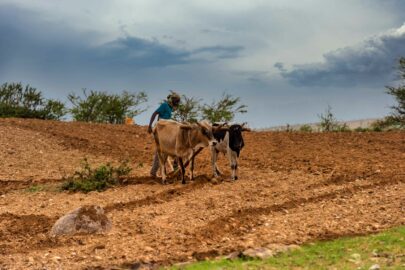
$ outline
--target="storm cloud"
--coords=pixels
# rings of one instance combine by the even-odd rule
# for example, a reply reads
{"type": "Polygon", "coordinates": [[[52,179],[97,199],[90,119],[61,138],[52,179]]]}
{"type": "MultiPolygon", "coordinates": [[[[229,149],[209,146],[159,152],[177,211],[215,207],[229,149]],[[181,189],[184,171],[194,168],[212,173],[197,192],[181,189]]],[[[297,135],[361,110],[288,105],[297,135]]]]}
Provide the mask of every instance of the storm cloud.
{"type": "Polygon", "coordinates": [[[155,39],[146,39],[128,35],[100,44],[94,44],[98,37],[96,32],[84,33],[79,33],[72,30],[66,25],[56,25],[50,24],[40,18],[40,14],[8,5],[3,5],[0,10],[0,35],[1,39],[0,48],[0,73],[4,73],[12,68],[30,70],[37,68],[47,71],[74,71],[79,69],[84,71],[95,70],[106,70],[115,71],[152,68],[163,68],[167,66],[187,64],[205,61],[198,55],[205,54],[210,54],[210,61],[225,58],[237,58],[244,47],[238,46],[208,46],[190,50],[168,46],[155,39]]]}
{"type": "Polygon", "coordinates": [[[281,62],[273,65],[280,70],[281,75],[295,86],[322,86],[320,87],[337,86],[376,85],[385,84],[395,79],[394,75],[398,60],[401,56],[405,56],[405,24],[399,28],[371,38],[356,46],[348,47],[327,53],[323,56],[324,62],[308,64],[294,66],[291,70],[286,70],[281,62]]]}

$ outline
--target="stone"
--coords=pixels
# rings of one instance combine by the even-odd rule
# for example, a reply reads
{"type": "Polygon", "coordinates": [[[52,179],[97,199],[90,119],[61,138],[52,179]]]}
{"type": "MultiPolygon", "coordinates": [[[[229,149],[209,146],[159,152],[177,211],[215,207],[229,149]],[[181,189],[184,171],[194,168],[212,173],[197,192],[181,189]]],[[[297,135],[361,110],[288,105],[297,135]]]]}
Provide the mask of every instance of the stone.
{"type": "Polygon", "coordinates": [[[380,269],[380,265],[379,264],[375,264],[373,265],[368,269],[371,270],[379,270],[380,269]]]}
{"type": "Polygon", "coordinates": [[[112,226],[111,222],[108,218],[104,213],[104,209],[102,207],[94,205],[86,205],[88,206],[83,206],[59,218],[53,226],[50,232],[50,236],[54,237],[62,235],[86,234],[90,234],[103,233],[108,232],[112,226]]]}
{"type": "Polygon", "coordinates": [[[355,254],[351,254],[349,261],[356,264],[360,264],[361,262],[361,255],[357,253],[353,253],[355,254]]]}
{"type": "Polygon", "coordinates": [[[226,256],[224,258],[228,260],[235,260],[241,257],[242,253],[238,251],[234,251],[236,252],[233,252],[226,256]]]}
{"type": "Polygon", "coordinates": [[[245,257],[255,259],[266,259],[274,256],[274,252],[272,250],[265,248],[251,248],[242,252],[242,256],[245,257]]]}

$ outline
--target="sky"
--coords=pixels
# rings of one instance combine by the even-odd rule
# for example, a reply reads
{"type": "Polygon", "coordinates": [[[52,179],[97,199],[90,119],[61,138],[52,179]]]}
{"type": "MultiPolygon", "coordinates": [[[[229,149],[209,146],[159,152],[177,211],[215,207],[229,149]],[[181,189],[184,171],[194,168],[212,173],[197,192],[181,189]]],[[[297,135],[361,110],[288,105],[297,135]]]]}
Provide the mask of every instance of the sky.
{"type": "Polygon", "coordinates": [[[199,98],[208,105],[221,98],[224,92],[240,99],[247,107],[248,113],[236,115],[235,122],[248,122],[252,128],[261,128],[289,124],[310,123],[319,121],[319,117],[329,106],[337,120],[353,120],[382,117],[390,113],[394,98],[385,93],[385,86],[398,84],[397,66],[399,57],[405,56],[405,0],[241,0],[235,1],[191,0],[72,0],[68,1],[46,0],[0,0],[0,83],[21,82],[37,88],[48,98],[57,98],[69,104],[66,97],[71,92],[80,94],[83,89],[120,93],[124,90],[135,92],[145,91],[149,97],[147,111],[134,119],[136,123],[145,125],[161,100],[174,90],[189,97],[199,98]]]}

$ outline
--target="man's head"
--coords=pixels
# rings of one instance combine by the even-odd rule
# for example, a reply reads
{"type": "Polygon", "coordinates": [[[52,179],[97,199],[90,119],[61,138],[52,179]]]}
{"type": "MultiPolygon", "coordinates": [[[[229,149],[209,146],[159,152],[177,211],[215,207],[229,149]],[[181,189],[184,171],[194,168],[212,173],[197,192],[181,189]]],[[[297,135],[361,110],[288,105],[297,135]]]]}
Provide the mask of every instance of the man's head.
{"type": "Polygon", "coordinates": [[[180,100],[181,100],[180,95],[173,91],[171,91],[171,93],[167,98],[168,103],[174,108],[177,108],[179,106],[180,100]]]}

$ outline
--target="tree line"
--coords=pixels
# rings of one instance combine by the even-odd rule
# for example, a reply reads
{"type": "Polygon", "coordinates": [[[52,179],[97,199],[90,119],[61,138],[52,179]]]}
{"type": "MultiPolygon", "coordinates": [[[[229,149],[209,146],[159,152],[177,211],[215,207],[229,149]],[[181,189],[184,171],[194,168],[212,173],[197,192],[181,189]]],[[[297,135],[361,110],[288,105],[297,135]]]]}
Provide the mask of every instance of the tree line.
{"type": "MultiPolygon", "coordinates": [[[[69,94],[67,98],[70,103],[69,109],[63,102],[53,99],[46,99],[43,95],[41,91],[29,85],[24,86],[20,83],[4,83],[0,88],[0,117],[35,118],[49,120],[60,120],[68,114],[72,116],[73,120],[86,122],[120,124],[124,123],[126,118],[132,118],[146,111],[145,105],[148,101],[148,97],[146,93],[142,91],[133,93],[124,91],[119,94],[83,89],[81,95],[73,93],[69,94]]],[[[203,103],[201,99],[182,95],[182,100],[179,106],[173,115],[173,118],[178,121],[194,122],[202,119],[206,119],[212,122],[232,121],[237,113],[246,113],[247,106],[241,103],[240,98],[224,93],[220,99],[209,104],[203,103]]]]}

